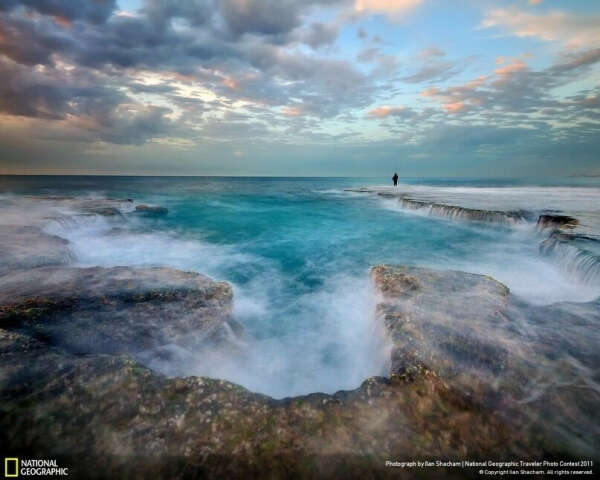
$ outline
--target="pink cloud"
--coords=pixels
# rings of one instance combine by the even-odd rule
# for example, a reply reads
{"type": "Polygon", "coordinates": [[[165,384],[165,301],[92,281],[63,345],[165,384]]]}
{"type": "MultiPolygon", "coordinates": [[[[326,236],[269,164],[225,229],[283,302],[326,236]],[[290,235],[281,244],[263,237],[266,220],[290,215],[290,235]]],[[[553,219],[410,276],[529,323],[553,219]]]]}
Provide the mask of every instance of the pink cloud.
{"type": "Polygon", "coordinates": [[[470,81],[463,85],[452,87],[448,89],[451,93],[466,93],[475,90],[481,86],[484,85],[488,78],[487,74],[476,78],[470,81]]]}
{"type": "Polygon", "coordinates": [[[440,89],[437,87],[431,87],[421,92],[421,96],[428,97],[434,97],[439,95],[440,93],[440,89]]]}
{"type": "Polygon", "coordinates": [[[600,16],[592,14],[579,15],[558,11],[553,11],[543,14],[534,14],[521,11],[515,8],[491,10],[485,17],[482,23],[482,28],[501,28],[518,37],[535,37],[547,41],[554,41],[559,42],[570,48],[584,48],[600,44],[600,30],[598,26],[600,22],[600,16]]]}
{"type": "Polygon", "coordinates": [[[226,76],[222,81],[223,85],[230,89],[234,90],[238,88],[238,83],[232,77],[226,76]]]}
{"type": "Polygon", "coordinates": [[[358,12],[362,12],[386,14],[393,19],[401,19],[406,14],[421,4],[424,0],[355,0],[355,10],[358,12]]]}
{"type": "Polygon", "coordinates": [[[64,16],[59,15],[55,15],[57,16],[54,16],[55,22],[62,27],[71,28],[73,24],[72,20],[64,16]]]}
{"type": "Polygon", "coordinates": [[[519,60],[502,67],[498,68],[493,71],[499,76],[506,77],[514,73],[525,69],[526,67],[525,63],[519,60]]]}
{"type": "Polygon", "coordinates": [[[284,106],[286,107],[282,107],[281,112],[284,116],[291,117],[296,117],[300,116],[304,114],[304,108],[301,106],[284,106]]]}
{"type": "Polygon", "coordinates": [[[443,104],[443,108],[449,113],[457,113],[464,110],[466,107],[465,103],[461,101],[459,101],[455,102],[447,103],[443,104]]]}
{"type": "Polygon", "coordinates": [[[381,106],[373,109],[368,112],[368,115],[373,116],[379,118],[385,118],[389,116],[393,116],[401,114],[407,111],[406,106],[395,106],[395,107],[384,105],[386,106],[381,106]]]}
{"type": "Polygon", "coordinates": [[[421,92],[421,96],[431,98],[440,102],[442,108],[448,113],[453,114],[465,111],[471,106],[481,106],[484,101],[473,93],[480,87],[486,84],[489,78],[487,75],[482,75],[464,84],[450,87],[443,90],[437,87],[432,87],[421,92]]]}

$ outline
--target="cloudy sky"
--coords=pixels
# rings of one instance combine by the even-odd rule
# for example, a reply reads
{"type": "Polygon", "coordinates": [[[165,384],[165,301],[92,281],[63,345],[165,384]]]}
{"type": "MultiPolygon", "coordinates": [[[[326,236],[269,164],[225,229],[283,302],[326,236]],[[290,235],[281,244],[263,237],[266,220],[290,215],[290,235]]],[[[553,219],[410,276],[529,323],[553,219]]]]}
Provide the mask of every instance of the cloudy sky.
{"type": "Polygon", "coordinates": [[[600,2],[593,0],[89,0],[0,0],[0,173],[227,175],[301,175],[380,176],[395,170],[405,176],[525,177],[600,173],[600,2]]]}

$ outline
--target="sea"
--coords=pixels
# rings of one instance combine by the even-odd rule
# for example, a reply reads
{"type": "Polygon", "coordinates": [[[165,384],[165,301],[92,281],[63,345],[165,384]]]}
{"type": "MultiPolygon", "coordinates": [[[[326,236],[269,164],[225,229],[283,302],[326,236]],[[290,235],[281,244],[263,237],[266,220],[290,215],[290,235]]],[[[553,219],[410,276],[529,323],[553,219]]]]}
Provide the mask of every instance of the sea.
{"type": "MultiPolygon", "coordinates": [[[[83,216],[69,223],[48,219],[43,230],[69,240],[77,266],[168,266],[201,273],[234,285],[234,317],[245,329],[244,347],[249,352],[242,363],[222,351],[212,356],[179,349],[168,358],[147,358],[148,365],[164,375],[198,375],[230,380],[254,391],[278,398],[315,392],[329,393],[358,387],[366,377],[385,374],[386,363],[377,337],[374,316],[376,300],[368,273],[377,264],[407,265],[440,269],[454,269],[491,276],[507,285],[514,296],[531,305],[550,305],[559,302],[591,303],[600,297],[600,284],[595,277],[583,278],[555,258],[541,252],[539,245],[549,233],[537,229],[534,220],[507,224],[467,221],[404,208],[393,198],[359,190],[364,187],[391,193],[405,191],[411,196],[477,208],[582,214],[593,228],[600,215],[600,178],[529,179],[509,180],[401,178],[395,190],[388,178],[154,177],[95,176],[1,176],[0,181],[0,224],[10,223],[12,217],[29,215],[32,201],[62,197],[132,199],[134,203],[167,207],[168,215],[83,216]]],[[[597,341],[600,324],[581,334],[582,342],[597,341]]]]}

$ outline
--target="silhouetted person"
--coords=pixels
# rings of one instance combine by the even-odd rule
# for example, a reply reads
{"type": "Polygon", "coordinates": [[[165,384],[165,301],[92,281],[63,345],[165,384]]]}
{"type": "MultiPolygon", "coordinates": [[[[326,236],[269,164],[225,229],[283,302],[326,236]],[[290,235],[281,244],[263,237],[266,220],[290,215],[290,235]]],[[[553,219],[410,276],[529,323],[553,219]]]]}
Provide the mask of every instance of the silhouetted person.
{"type": "Polygon", "coordinates": [[[399,178],[397,174],[398,173],[394,173],[393,178],[392,176],[394,186],[397,186],[398,178],[399,178]]]}

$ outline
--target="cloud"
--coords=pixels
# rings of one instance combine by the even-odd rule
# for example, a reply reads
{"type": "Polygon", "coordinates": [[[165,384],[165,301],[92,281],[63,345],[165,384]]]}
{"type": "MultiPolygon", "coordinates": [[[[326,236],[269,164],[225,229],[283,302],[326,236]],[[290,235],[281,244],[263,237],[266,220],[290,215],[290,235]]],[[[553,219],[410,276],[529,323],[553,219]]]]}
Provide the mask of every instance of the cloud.
{"type": "Polygon", "coordinates": [[[527,125],[531,128],[547,128],[551,131],[558,126],[574,125],[586,121],[594,121],[595,92],[574,98],[564,99],[556,96],[553,92],[559,87],[568,85],[574,80],[580,79],[584,73],[600,60],[600,48],[586,51],[566,54],[558,58],[554,64],[542,70],[537,71],[530,69],[522,59],[527,57],[511,58],[502,58],[491,74],[479,76],[465,83],[442,88],[435,86],[425,89],[421,93],[422,99],[437,102],[440,108],[448,114],[458,115],[476,122],[484,118],[490,123],[499,126],[507,126],[516,124],[527,125]]]}
{"type": "Polygon", "coordinates": [[[452,102],[443,104],[443,108],[449,113],[457,113],[463,111],[466,107],[465,103],[460,101],[455,101],[457,102],[452,102]]]}
{"type": "Polygon", "coordinates": [[[525,69],[526,67],[525,63],[519,60],[514,62],[495,69],[494,72],[498,75],[502,77],[506,77],[525,69]]]}
{"type": "Polygon", "coordinates": [[[183,19],[195,27],[204,25],[212,19],[214,7],[211,1],[203,0],[145,0],[142,12],[151,24],[160,28],[166,28],[169,22],[174,18],[183,19]]]}
{"type": "MultiPolygon", "coordinates": [[[[22,2],[3,3],[0,12],[0,58],[10,58],[2,63],[3,83],[1,87],[0,110],[6,114],[61,121],[63,127],[86,133],[78,138],[118,143],[140,143],[155,136],[172,135],[172,118],[178,118],[179,137],[211,131],[207,123],[217,121],[234,107],[254,110],[253,119],[231,125],[230,132],[265,132],[265,124],[281,127],[274,109],[283,107],[291,122],[299,108],[317,118],[331,118],[349,109],[368,105],[376,88],[376,80],[357,70],[350,62],[309,55],[294,48],[300,41],[316,49],[336,41],[338,25],[314,22],[300,28],[303,15],[316,5],[329,6],[339,4],[340,0],[310,0],[306,2],[241,0],[222,1],[215,10],[210,0],[147,0],[142,9],[129,15],[118,15],[112,2],[104,2],[101,10],[83,8],[78,10],[50,8],[51,2],[24,2],[35,7],[38,14],[30,15],[22,2]],[[77,24],[71,28],[65,28],[54,20],[59,13],[77,24]],[[139,77],[152,77],[150,82],[135,80],[139,77]]],[[[311,128],[296,123],[293,128],[311,128]]]]}
{"type": "Polygon", "coordinates": [[[5,60],[0,62],[0,75],[4,79],[0,84],[0,112],[12,115],[54,121],[69,132],[70,139],[76,141],[103,141],[120,144],[141,144],[157,135],[164,135],[169,131],[171,124],[167,117],[171,109],[143,104],[132,99],[120,91],[103,85],[101,78],[67,77],[64,71],[47,68],[41,72],[33,71],[5,60]]]}
{"type": "Polygon", "coordinates": [[[298,26],[300,21],[298,3],[288,0],[221,0],[217,5],[229,31],[236,35],[241,35],[247,33],[256,33],[268,35],[274,35],[286,33],[298,26]]]}
{"type": "Polygon", "coordinates": [[[11,10],[20,6],[43,15],[49,15],[67,24],[80,20],[95,24],[101,24],[105,22],[116,9],[116,0],[77,1],[59,0],[3,0],[0,4],[0,10],[11,10]]]}
{"type": "Polygon", "coordinates": [[[444,62],[438,61],[436,62],[431,62],[422,66],[416,73],[402,77],[403,81],[411,83],[420,83],[428,81],[442,81],[450,78],[460,72],[460,67],[452,62],[444,62]]]}
{"type": "Polygon", "coordinates": [[[445,81],[461,72],[464,68],[472,62],[473,58],[469,57],[459,60],[452,61],[443,59],[446,55],[444,51],[436,47],[429,48],[420,50],[413,58],[411,63],[417,64],[418,68],[414,73],[400,77],[404,82],[413,83],[418,83],[438,81],[445,81]]]}
{"type": "Polygon", "coordinates": [[[423,3],[423,0],[355,0],[354,9],[359,13],[384,14],[395,20],[400,20],[407,14],[423,3]]]}
{"type": "Polygon", "coordinates": [[[391,106],[386,105],[377,107],[369,111],[368,115],[379,118],[386,118],[391,116],[396,117],[403,117],[407,118],[414,115],[413,111],[405,106],[391,106]]]}
{"type": "Polygon", "coordinates": [[[558,72],[564,72],[592,65],[600,61],[600,48],[596,48],[591,50],[564,55],[560,63],[555,64],[552,68],[553,71],[558,72]]]}
{"type": "Polygon", "coordinates": [[[296,117],[300,116],[304,114],[304,110],[303,106],[299,105],[300,106],[286,106],[282,107],[281,111],[282,115],[290,117],[296,117]]]}
{"type": "Polygon", "coordinates": [[[298,36],[300,41],[310,46],[314,49],[333,44],[336,40],[338,35],[338,26],[334,24],[325,24],[320,22],[316,22],[311,24],[309,28],[298,36]]]}
{"type": "Polygon", "coordinates": [[[598,26],[600,22],[600,16],[592,14],[579,15],[558,11],[541,14],[526,13],[514,8],[508,9],[494,9],[487,14],[482,23],[482,28],[500,28],[518,37],[534,37],[546,41],[559,42],[570,48],[589,48],[600,44],[600,30],[598,26]]]}
{"type": "Polygon", "coordinates": [[[278,36],[285,36],[301,24],[302,17],[308,10],[317,5],[322,7],[341,3],[343,0],[305,0],[301,2],[294,0],[219,0],[216,5],[227,30],[236,37],[248,33],[261,35],[278,36]]]}
{"type": "Polygon", "coordinates": [[[590,87],[594,67],[600,60],[600,48],[583,45],[595,38],[589,21],[573,14],[551,12],[535,15],[514,9],[494,10],[486,15],[487,27],[577,46],[563,51],[548,68],[534,70],[526,55],[498,57],[496,64],[466,80],[463,72],[489,64],[470,56],[456,58],[455,46],[448,54],[433,43],[442,40],[426,29],[407,46],[413,56],[400,56],[406,47],[387,31],[385,44],[376,39],[368,14],[383,14],[398,20],[424,3],[419,1],[292,0],[145,0],[140,9],[122,14],[114,1],[71,2],[58,0],[6,0],[0,2],[0,104],[3,142],[15,143],[20,136],[25,150],[30,140],[56,146],[59,159],[66,148],[86,152],[98,151],[98,143],[114,152],[135,150],[131,145],[144,154],[176,148],[213,153],[218,158],[242,150],[249,166],[266,152],[289,153],[294,147],[299,159],[309,144],[312,153],[325,144],[327,150],[351,154],[373,148],[377,155],[400,151],[399,144],[414,146],[404,151],[411,155],[439,153],[438,137],[459,148],[484,146],[500,153],[507,134],[525,151],[533,152],[527,141],[547,154],[552,142],[592,145],[591,136],[598,135],[600,90],[590,87]],[[468,141],[461,143],[456,132],[463,132],[468,141]]]}
{"type": "Polygon", "coordinates": [[[417,56],[422,59],[428,60],[433,58],[437,58],[445,56],[445,52],[441,49],[437,47],[431,47],[424,49],[420,50],[417,56]]]}
{"type": "Polygon", "coordinates": [[[73,48],[75,44],[70,36],[58,31],[54,22],[42,21],[37,23],[25,18],[7,18],[0,15],[0,52],[16,62],[29,65],[46,64],[50,62],[50,58],[53,52],[67,50],[73,48]]]}
{"type": "Polygon", "coordinates": [[[364,49],[360,51],[356,57],[358,61],[367,63],[372,62],[376,60],[380,57],[381,53],[377,47],[370,47],[364,49]]]}

